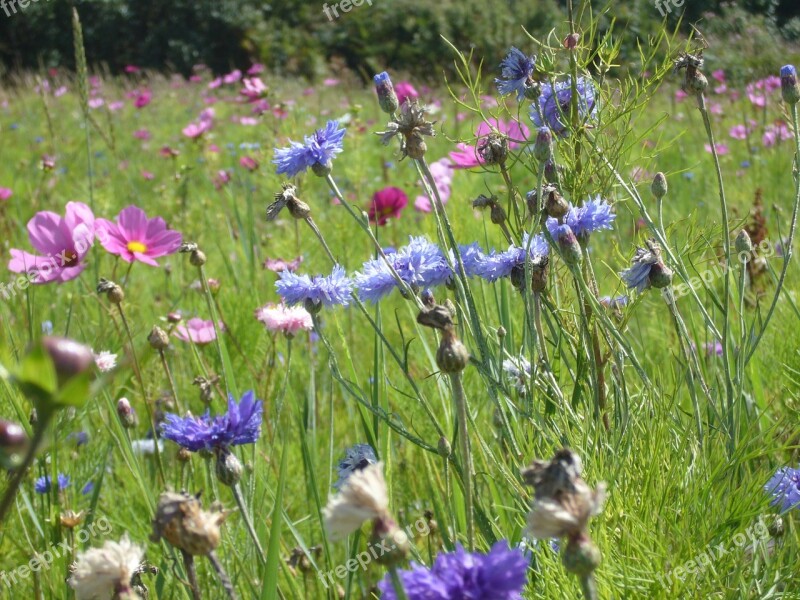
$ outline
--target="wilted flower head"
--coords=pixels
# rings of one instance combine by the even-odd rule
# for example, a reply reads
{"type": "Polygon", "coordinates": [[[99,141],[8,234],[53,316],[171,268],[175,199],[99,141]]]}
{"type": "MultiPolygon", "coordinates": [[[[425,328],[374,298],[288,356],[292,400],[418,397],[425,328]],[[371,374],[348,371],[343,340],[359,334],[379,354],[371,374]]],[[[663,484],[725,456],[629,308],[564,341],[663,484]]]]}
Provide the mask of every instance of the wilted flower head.
{"type": "Polygon", "coordinates": [[[364,522],[388,518],[388,499],[387,488],[383,472],[383,463],[379,462],[352,473],[336,495],[332,496],[323,510],[324,523],[331,539],[335,541],[343,538],[359,529],[364,522]]]}
{"type": "Polygon", "coordinates": [[[308,219],[311,213],[310,207],[297,197],[297,188],[293,185],[285,182],[282,186],[282,191],[275,194],[275,199],[273,203],[268,206],[266,214],[267,221],[271,221],[275,220],[283,208],[287,207],[289,212],[293,218],[300,219],[308,219]]]}
{"type": "Polygon", "coordinates": [[[131,542],[126,532],[119,542],[107,541],[99,548],[93,548],[78,553],[75,563],[71,566],[71,575],[68,581],[69,586],[74,589],[77,600],[91,600],[108,599],[115,595],[131,591],[131,580],[139,569],[145,552],[140,546],[131,542]]]}
{"type": "Polygon", "coordinates": [[[605,497],[605,484],[600,483],[594,491],[581,479],[582,463],[579,456],[572,451],[566,448],[557,452],[551,461],[535,460],[532,465],[521,472],[525,484],[535,487],[535,498],[528,519],[528,530],[533,537],[539,539],[560,538],[564,537],[577,538],[585,536],[588,525],[589,518],[600,513],[605,497]]]}
{"type": "MultiPolygon", "coordinates": [[[[571,77],[565,81],[559,82],[554,86],[548,83],[543,84],[539,98],[531,107],[530,114],[532,121],[539,127],[547,126],[557,135],[561,137],[568,135],[569,131],[567,124],[570,116],[572,97],[572,90],[571,77]]],[[[593,81],[585,77],[577,78],[578,110],[579,120],[581,124],[596,114],[596,92],[593,81]]]]}
{"type": "Polygon", "coordinates": [[[212,507],[212,511],[204,511],[197,496],[182,493],[164,492],[159,498],[155,517],[152,522],[153,532],[150,539],[157,544],[163,537],[171,544],[193,556],[207,555],[216,549],[221,539],[220,527],[231,513],[219,508],[212,507]]]}
{"type": "MultiPolygon", "coordinates": [[[[495,543],[487,554],[469,553],[458,543],[454,552],[439,554],[430,569],[417,563],[412,563],[411,569],[400,571],[399,575],[408,600],[520,600],[526,583],[529,562],[519,548],[511,549],[507,541],[502,540],[495,543]]],[[[397,600],[395,589],[388,575],[378,584],[383,600],[397,600]]]]}
{"type": "Polygon", "coordinates": [[[344,458],[339,461],[338,466],[338,475],[339,479],[332,485],[339,491],[352,474],[364,469],[370,465],[377,464],[378,460],[374,450],[369,444],[357,444],[346,449],[344,458]]]}
{"type": "Polygon", "coordinates": [[[782,512],[786,512],[794,508],[800,509],[800,468],[796,469],[789,467],[780,467],[764,487],[767,492],[771,497],[770,503],[774,506],[778,507],[782,512]]]}
{"type": "Polygon", "coordinates": [[[434,123],[424,119],[425,109],[415,100],[408,100],[402,104],[399,115],[395,117],[388,123],[386,131],[377,133],[381,136],[381,142],[387,146],[393,136],[400,136],[400,146],[403,158],[409,156],[413,159],[422,159],[427,149],[424,136],[435,136],[434,123]]]}
{"type": "Polygon", "coordinates": [[[661,248],[655,240],[648,240],[646,248],[637,248],[630,268],[619,274],[629,288],[634,288],[641,293],[648,287],[664,288],[671,282],[672,272],[664,263],[661,257],[661,248]]]}
{"type": "Polygon", "coordinates": [[[703,66],[704,60],[701,53],[696,54],[684,53],[674,62],[674,73],[685,69],[685,76],[681,88],[686,93],[698,95],[702,94],[708,87],[708,80],[700,70],[703,66]]]}
{"type": "Polygon", "coordinates": [[[329,276],[316,276],[312,278],[307,275],[298,275],[287,270],[280,273],[280,278],[276,283],[276,290],[286,304],[290,306],[302,303],[309,312],[317,310],[322,306],[334,306],[338,305],[347,306],[349,302],[353,283],[346,275],[344,268],[337,264],[329,276]]]}
{"type": "Polygon", "coordinates": [[[536,60],[535,56],[529,57],[515,47],[512,47],[507,55],[501,63],[502,74],[502,78],[495,79],[495,83],[500,94],[504,96],[515,92],[518,101],[522,101],[530,90],[535,89],[535,83],[533,76],[536,60]]]}
{"type": "Polygon", "coordinates": [[[312,316],[304,307],[287,307],[284,305],[269,304],[256,311],[255,315],[258,320],[264,324],[269,331],[283,333],[289,337],[292,337],[301,331],[310,331],[313,327],[313,321],[312,316]]]}
{"type": "Polygon", "coordinates": [[[163,437],[176,443],[182,447],[194,452],[202,450],[226,449],[233,446],[257,442],[260,435],[263,411],[263,402],[257,400],[253,391],[247,391],[238,404],[231,394],[228,399],[228,409],[226,413],[212,417],[209,410],[201,417],[192,416],[180,417],[174,414],[167,414],[161,426],[163,437]]]}
{"type": "MultiPolygon", "coordinates": [[[[408,245],[395,252],[387,253],[387,259],[401,279],[413,289],[421,289],[445,284],[452,277],[452,272],[442,251],[423,237],[411,237],[408,245]]],[[[380,257],[364,262],[361,272],[355,274],[354,283],[361,299],[376,302],[391,292],[398,284],[384,259],[380,257]]]]}
{"type": "Polygon", "coordinates": [[[273,163],[277,165],[277,173],[292,177],[311,168],[315,174],[322,176],[327,175],[332,167],[332,161],[342,150],[343,140],[346,130],[340,129],[338,121],[332,120],[327,122],[325,129],[317,129],[314,134],[305,137],[303,143],[290,141],[290,147],[275,149],[275,156],[273,163]]]}

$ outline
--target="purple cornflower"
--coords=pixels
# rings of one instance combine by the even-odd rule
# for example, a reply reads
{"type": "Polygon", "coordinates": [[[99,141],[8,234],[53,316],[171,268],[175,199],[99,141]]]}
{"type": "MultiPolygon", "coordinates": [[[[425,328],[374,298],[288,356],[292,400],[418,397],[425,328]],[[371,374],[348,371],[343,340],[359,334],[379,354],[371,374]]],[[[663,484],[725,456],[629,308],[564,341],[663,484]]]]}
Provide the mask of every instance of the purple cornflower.
{"type": "Polygon", "coordinates": [[[771,505],[780,507],[781,512],[786,512],[794,508],[800,508],[800,469],[795,469],[788,467],[780,467],[764,487],[771,497],[771,505]]]}
{"type": "Polygon", "coordinates": [[[337,264],[329,276],[316,276],[312,278],[307,275],[299,275],[287,270],[281,271],[279,281],[275,282],[277,291],[287,305],[306,304],[307,311],[310,304],[312,308],[318,308],[323,305],[328,307],[337,305],[348,306],[353,283],[346,275],[344,268],[337,264]]]}
{"type": "Polygon", "coordinates": [[[338,475],[339,479],[334,483],[334,488],[339,489],[354,472],[362,470],[372,464],[376,464],[378,460],[374,450],[369,444],[357,444],[346,449],[345,456],[338,464],[338,475]]]}
{"type": "Polygon", "coordinates": [[[531,241],[529,234],[524,233],[522,246],[511,245],[505,252],[486,254],[475,268],[475,274],[488,281],[493,282],[501,278],[510,276],[515,268],[525,267],[525,251],[530,240],[529,258],[534,261],[537,257],[547,257],[549,249],[546,240],[539,234],[535,235],[531,241]]]}
{"type": "Polygon", "coordinates": [[[253,391],[248,391],[242,397],[238,405],[231,394],[228,400],[228,411],[224,414],[211,417],[209,410],[201,417],[191,416],[183,417],[173,414],[166,414],[166,422],[161,425],[163,437],[170,440],[191,451],[222,449],[232,446],[256,442],[259,437],[262,419],[263,405],[261,401],[256,399],[253,391]]]}
{"type": "Polygon", "coordinates": [[[290,141],[290,147],[275,149],[275,156],[273,163],[277,165],[277,173],[293,177],[311,167],[317,175],[325,176],[330,172],[333,158],[342,151],[343,138],[346,132],[345,128],[340,130],[338,121],[328,121],[325,128],[316,130],[314,135],[304,137],[304,143],[290,141]]]}
{"type": "MultiPolygon", "coordinates": [[[[464,267],[465,272],[467,277],[471,277],[477,275],[481,264],[486,260],[486,256],[477,242],[467,245],[459,245],[459,251],[464,267]]],[[[453,264],[458,265],[455,256],[451,249],[450,256],[453,264]]]]}
{"type": "MultiPolygon", "coordinates": [[[[469,553],[459,544],[453,553],[440,553],[430,569],[412,561],[412,569],[398,572],[409,600],[519,600],[527,579],[528,562],[520,549],[510,549],[507,541],[498,541],[487,554],[469,553]]],[[[388,574],[379,584],[382,600],[394,600],[398,599],[388,574]]]]}
{"type": "Polygon", "coordinates": [[[522,101],[525,97],[527,90],[532,87],[533,80],[532,77],[535,66],[535,57],[528,57],[521,51],[515,47],[511,47],[510,51],[500,65],[502,70],[502,78],[495,79],[496,86],[500,95],[504,96],[516,92],[518,102],[522,101]]]}
{"type": "MultiPolygon", "coordinates": [[[[441,250],[423,237],[411,237],[408,245],[391,254],[387,254],[387,259],[402,280],[414,290],[446,284],[451,278],[452,272],[441,250]]],[[[379,257],[365,262],[361,272],[355,274],[354,281],[360,298],[375,303],[388,294],[397,286],[397,282],[383,258],[379,257]]]]}
{"type": "MultiPolygon", "coordinates": [[[[578,238],[583,238],[596,231],[604,229],[612,229],[612,223],[617,216],[611,209],[611,205],[599,196],[586,201],[583,206],[575,207],[570,203],[568,212],[563,221],[569,226],[578,238]]],[[[547,226],[552,236],[555,237],[555,231],[559,223],[555,218],[548,218],[547,226]]]]}
{"type": "MultiPolygon", "coordinates": [[[[538,102],[533,104],[530,110],[531,119],[538,127],[547,126],[557,135],[561,137],[568,135],[568,128],[566,124],[570,111],[572,92],[570,77],[566,80],[555,84],[555,86],[545,83],[542,87],[538,102]]],[[[579,119],[581,123],[596,113],[596,91],[594,85],[590,79],[583,77],[577,78],[578,109],[579,119]]]]}
{"type": "MultiPolygon", "coordinates": [[[[50,492],[52,488],[52,481],[50,475],[39,477],[35,482],[34,487],[35,492],[39,494],[46,494],[50,492]]],[[[70,485],[70,477],[61,473],[57,474],[57,484],[59,490],[63,490],[70,485]]]]}

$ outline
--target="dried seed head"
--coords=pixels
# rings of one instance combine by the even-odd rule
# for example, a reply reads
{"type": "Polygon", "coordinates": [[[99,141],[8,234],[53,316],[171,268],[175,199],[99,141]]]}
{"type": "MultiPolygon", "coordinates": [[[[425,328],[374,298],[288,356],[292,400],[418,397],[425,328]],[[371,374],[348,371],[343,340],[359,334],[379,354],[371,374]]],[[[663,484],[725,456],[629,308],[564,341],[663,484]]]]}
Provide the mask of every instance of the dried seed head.
{"type": "Polygon", "coordinates": [[[435,136],[434,123],[424,119],[425,110],[417,100],[407,100],[400,108],[400,113],[388,123],[386,131],[377,133],[381,136],[381,141],[384,145],[388,144],[392,137],[399,136],[401,152],[404,157],[408,156],[414,159],[422,159],[427,149],[423,136],[435,136]]]}
{"type": "Polygon", "coordinates": [[[371,541],[374,548],[379,546],[391,549],[387,552],[381,553],[376,560],[380,564],[387,566],[393,566],[406,560],[410,550],[410,546],[407,533],[397,525],[396,521],[390,516],[386,514],[374,520],[371,541]]]}
{"type": "Polygon", "coordinates": [[[569,204],[560,194],[557,187],[553,185],[548,185],[543,188],[543,193],[545,200],[544,208],[549,217],[555,218],[560,222],[563,217],[569,212],[569,204]]]}
{"type": "Polygon", "coordinates": [[[164,330],[157,326],[154,325],[148,337],[148,341],[152,348],[158,350],[165,350],[169,345],[169,336],[164,330]]]}
{"type": "Polygon", "coordinates": [[[479,142],[477,149],[478,154],[487,165],[503,164],[507,160],[508,154],[508,140],[505,135],[493,132],[488,135],[479,142]]]}
{"type": "Polygon", "coordinates": [[[469,361],[469,352],[466,347],[458,338],[452,330],[445,331],[436,354],[436,362],[441,372],[449,374],[459,373],[465,369],[469,361]]]}
{"type": "Polygon", "coordinates": [[[124,300],[125,296],[124,290],[119,285],[112,281],[102,278],[101,278],[98,283],[96,290],[98,294],[105,294],[110,302],[114,304],[119,304],[124,300]]]}
{"type": "Polygon", "coordinates": [[[60,515],[59,520],[61,526],[67,529],[73,529],[83,522],[86,515],[85,511],[76,512],[72,510],[68,510],[60,515]]]}
{"type": "Polygon", "coordinates": [[[152,524],[153,528],[152,541],[156,543],[165,538],[169,543],[193,556],[207,555],[218,547],[220,540],[220,527],[231,513],[216,507],[209,512],[203,509],[198,497],[184,493],[164,492],[160,497],[152,524]]]}

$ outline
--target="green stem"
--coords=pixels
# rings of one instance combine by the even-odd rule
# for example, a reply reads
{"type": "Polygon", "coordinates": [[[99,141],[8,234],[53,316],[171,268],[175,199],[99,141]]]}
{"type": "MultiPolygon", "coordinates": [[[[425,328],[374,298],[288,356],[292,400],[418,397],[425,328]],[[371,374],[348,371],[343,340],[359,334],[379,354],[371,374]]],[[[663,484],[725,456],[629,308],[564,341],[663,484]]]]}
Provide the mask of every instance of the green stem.
{"type": "Polygon", "coordinates": [[[450,373],[454,401],[456,406],[459,445],[462,465],[467,530],[467,544],[469,552],[474,549],[474,526],[472,484],[472,461],[468,431],[468,413],[466,397],[464,392],[461,373],[450,373]]]}
{"type": "Polygon", "coordinates": [[[229,600],[237,600],[237,595],[231,581],[218,558],[215,552],[211,551],[207,556],[218,576],[229,600]]]}
{"type": "Polygon", "coordinates": [[[583,576],[579,576],[581,588],[586,600],[598,600],[599,597],[595,580],[593,574],[583,576]]]}
{"type": "Polygon", "coordinates": [[[266,564],[266,555],[256,533],[251,517],[243,498],[239,484],[238,483],[230,487],[232,488],[233,494],[249,535],[251,538],[257,550],[258,555],[262,565],[266,564]]]}
{"type": "Polygon", "coordinates": [[[313,219],[309,215],[305,220],[308,225],[311,229],[320,242],[328,256],[335,266],[335,265],[339,264],[332,252],[325,241],[321,233],[313,219]]]}
{"type": "Polygon", "coordinates": [[[231,383],[233,374],[228,372],[223,352],[221,339],[220,338],[221,334],[212,294],[207,279],[204,266],[200,265],[198,269],[206,300],[215,335],[215,345],[217,349],[219,357],[227,394],[231,394],[233,390],[231,383]]]}
{"type": "Polygon", "coordinates": [[[404,587],[395,566],[390,566],[389,571],[390,579],[395,592],[395,594],[398,600],[408,600],[404,587]]]}
{"type": "Polygon", "coordinates": [[[159,349],[159,354],[161,359],[162,365],[167,375],[171,391],[179,410],[182,412],[184,412],[178,397],[177,388],[173,377],[167,361],[166,356],[163,349],[159,349]]]}

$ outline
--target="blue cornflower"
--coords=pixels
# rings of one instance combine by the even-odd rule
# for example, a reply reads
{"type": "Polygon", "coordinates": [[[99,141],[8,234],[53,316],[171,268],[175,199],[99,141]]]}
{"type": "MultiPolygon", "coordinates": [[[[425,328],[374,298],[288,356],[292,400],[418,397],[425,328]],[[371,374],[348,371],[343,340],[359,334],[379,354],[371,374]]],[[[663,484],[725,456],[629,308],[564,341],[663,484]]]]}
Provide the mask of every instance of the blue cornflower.
{"type": "Polygon", "coordinates": [[[501,64],[502,72],[502,78],[495,79],[495,83],[500,94],[504,96],[516,92],[517,100],[521,101],[525,98],[526,90],[531,87],[533,74],[535,66],[535,57],[528,57],[521,51],[513,46],[501,64]]]}
{"type": "Polygon", "coordinates": [[[800,469],[795,469],[788,467],[780,467],[764,487],[771,497],[771,504],[780,508],[781,512],[786,512],[793,508],[800,508],[800,469]]]}
{"type": "Polygon", "coordinates": [[[94,490],[94,482],[90,481],[88,481],[81,490],[81,494],[83,495],[87,495],[91,494],[94,490]]]}
{"type": "Polygon", "coordinates": [[[525,267],[525,250],[530,242],[529,256],[531,260],[548,256],[549,249],[546,241],[540,234],[534,235],[531,241],[529,234],[525,233],[523,237],[522,246],[513,245],[503,252],[489,254],[484,256],[482,261],[475,266],[475,274],[489,282],[493,282],[501,278],[510,276],[515,269],[525,267]]]}
{"type": "Polygon", "coordinates": [[[617,310],[627,306],[630,298],[626,295],[622,295],[615,297],[607,296],[603,296],[599,298],[599,303],[604,306],[613,310],[617,310]]]}
{"type": "MultiPolygon", "coordinates": [[[[467,278],[477,275],[481,264],[485,261],[486,257],[478,242],[467,245],[459,245],[459,250],[467,278]]],[[[450,256],[453,264],[456,265],[457,263],[455,256],[451,249],[450,256]]]]}
{"type": "MultiPolygon", "coordinates": [[[[533,104],[530,111],[531,120],[539,127],[547,126],[557,135],[561,137],[568,135],[567,121],[570,113],[571,99],[572,95],[571,78],[566,81],[560,82],[553,85],[545,83],[542,87],[538,102],[533,104]]],[[[596,91],[593,83],[589,78],[579,77],[577,81],[578,105],[579,118],[581,123],[596,114],[596,91]]]]}
{"type": "Polygon", "coordinates": [[[334,483],[334,487],[338,490],[354,472],[362,470],[372,464],[376,464],[378,460],[374,450],[369,444],[357,444],[346,449],[345,456],[338,464],[338,475],[339,479],[334,483]]]}
{"type": "MultiPolygon", "coordinates": [[[[50,475],[39,477],[35,482],[34,487],[35,492],[39,494],[46,494],[50,492],[52,488],[52,481],[50,475]]],[[[70,485],[70,477],[60,473],[57,476],[57,484],[59,490],[63,490],[70,485]]]]}
{"type": "Polygon", "coordinates": [[[80,431],[71,433],[66,438],[75,442],[76,446],[80,447],[87,444],[89,440],[88,432],[83,431],[80,431]]]}
{"type": "MultiPolygon", "coordinates": [[[[408,245],[391,254],[387,254],[387,259],[402,280],[413,289],[420,289],[442,285],[448,282],[452,276],[452,272],[441,250],[423,237],[412,237],[408,245]]],[[[354,281],[360,298],[375,303],[388,294],[397,286],[397,282],[383,258],[379,257],[365,262],[361,272],[355,274],[354,281]]]]}
{"type": "MultiPolygon", "coordinates": [[[[569,225],[575,235],[580,238],[587,236],[595,231],[606,229],[612,229],[612,223],[616,217],[609,204],[598,195],[593,199],[589,199],[580,207],[574,207],[570,202],[568,214],[564,217],[564,222],[569,225]]],[[[557,220],[551,217],[547,221],[547,226],[551,234],[555,239],[555,231],[559,224],[557,220]]]]}
{"type": "Polygon", "coordinates": [[[338,121],[332,120],[327,123],[326,128],[316,130],[314,135],[304,137],[304,143],[290,141],[290,147],[275,149],[275,156],[273,163],[277,165],[277,173],[293,177],[311,167],[316,174],[326,175],[330,171],[333,158],[342,151],[343,138],[346,132],[344,128],[340,129],[338,121]]]}
{"type": "Polygon", "coordinates": [[[312,278],[307,275],[301,275],[285,270],[280,273],[280,280],[276,282],[276,288],[279,294],[288,305],[293,305],[301,303],[310,304],[313,309],[322,306],[348,305],[353,284],[351,280],[347,277],[344,268],[336,264],[330,276],[316,276],[312,278]]]}
{"type": "Polygon", "coordinates": [[[256,399],[254,391],[248,391],[242,397],[238,406],[233,396],[229,395],[227,413],[212,418],[209,410],[201,417],[189,416],[183,417],[173,414],[166,414],[166,422],[161,425],[162,436],[191,451],[223,449],[233,446],[256,442],[260,435],[263,410],[263,403],[256,399]]]}
{"type": "MultiPolygon", "coordinates": [[[[431,569],[412,561],[411,570],[404,570],[399,573],[408,600],[519,600],[527,579],[528,562],[520,549],[510,549],[507,541],[498,541],[487,554],[467,553],[459,543],[453,553],[439,553],[431,569]]],[[[378,585],[383,600],[396,600],[397,596],[388,574],[378,585]]]]}

